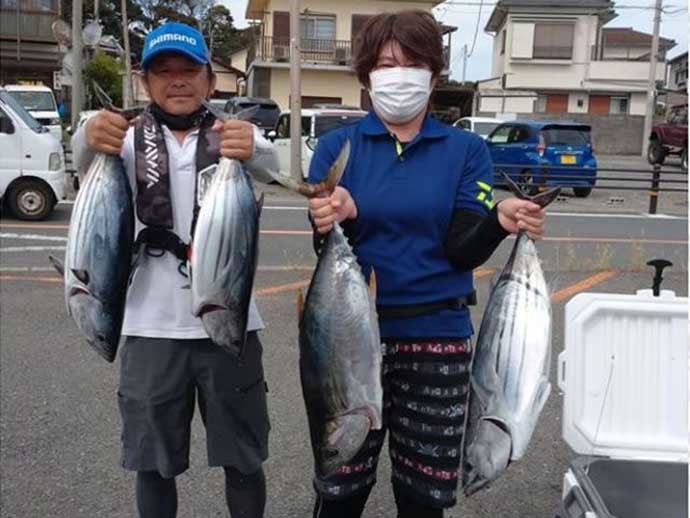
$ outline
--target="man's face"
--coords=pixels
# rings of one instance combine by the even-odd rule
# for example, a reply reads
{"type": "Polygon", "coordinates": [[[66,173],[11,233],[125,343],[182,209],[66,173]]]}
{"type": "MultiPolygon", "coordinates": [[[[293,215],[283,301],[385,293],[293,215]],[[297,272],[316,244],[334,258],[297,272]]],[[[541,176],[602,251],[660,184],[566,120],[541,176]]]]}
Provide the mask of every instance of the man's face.
{"type": "Polygon", "coordinates": [[[144,76],[144,82],[150,98],[166,112],[173,115],[187,115],[198,109],[201,105],[200,98],[208,98],[215,89],[215,77],[209,74],[205,65],[200,65],[189,59],[179,54],[161,54],[152,61],[144,76]]]}

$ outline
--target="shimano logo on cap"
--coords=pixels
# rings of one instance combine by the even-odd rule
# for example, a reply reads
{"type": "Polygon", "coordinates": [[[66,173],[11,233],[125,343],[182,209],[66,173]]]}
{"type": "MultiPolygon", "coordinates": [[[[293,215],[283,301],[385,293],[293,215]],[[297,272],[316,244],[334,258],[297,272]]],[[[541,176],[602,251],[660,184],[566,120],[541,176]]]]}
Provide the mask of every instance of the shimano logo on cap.
{"type": "Polygon", "coordinates": [[[152,39],[149,45],[149,49],[150,49],[159,44],[164,42],[175,41],[179,41],[187,43],[193,46],[197,46],[197,40],[193,37],[182,34],[176,33],[170,34],[164,34],[152,39]]]}

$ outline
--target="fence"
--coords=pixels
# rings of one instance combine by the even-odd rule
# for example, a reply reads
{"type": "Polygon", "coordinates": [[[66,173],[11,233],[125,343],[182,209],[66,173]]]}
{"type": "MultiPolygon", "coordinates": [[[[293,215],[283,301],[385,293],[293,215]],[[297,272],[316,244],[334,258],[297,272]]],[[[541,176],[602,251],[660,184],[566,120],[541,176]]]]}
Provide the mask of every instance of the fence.
{"type": "Polygon", "coordinates": [[[659,195],[664,192],[688,192],[688,173],[679,169],[662,168],[658,164],[646,169],[622,168],[599,168],[595,169],[572,166],[557,165],[493,164],[497,179],[496,184],[501,185],[501,173],[505,173],[527,192],[532,192],[549,187],[557,186],[583,188],[587,196],[586,189],[612,190],[619,191],[649,191],[649,214],[656,214],[659,195]],[[591,184],[581,181],[594,180],[591,184]]]}

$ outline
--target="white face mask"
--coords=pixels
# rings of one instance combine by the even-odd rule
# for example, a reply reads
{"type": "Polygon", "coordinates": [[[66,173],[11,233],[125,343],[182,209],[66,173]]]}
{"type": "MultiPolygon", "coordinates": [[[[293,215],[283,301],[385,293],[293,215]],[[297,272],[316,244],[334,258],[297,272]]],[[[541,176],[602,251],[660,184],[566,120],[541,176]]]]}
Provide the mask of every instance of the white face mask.
{"type": "Polygon", "coordinates": [[[426,107],[430,96],[432,75],[430,70],[418,68],[395,67],[376,70],[369,73],[370,85],[370,95],[374,109],[379,116],[386,121],[393,124],[403,124],[410,121],[426,107]]]}

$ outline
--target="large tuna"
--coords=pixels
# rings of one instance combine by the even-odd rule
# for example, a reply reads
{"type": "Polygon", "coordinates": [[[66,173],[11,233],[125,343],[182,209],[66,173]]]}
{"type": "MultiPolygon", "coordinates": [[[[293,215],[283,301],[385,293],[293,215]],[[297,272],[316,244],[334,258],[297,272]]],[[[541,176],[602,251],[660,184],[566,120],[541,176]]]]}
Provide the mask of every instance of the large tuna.
{"type": "Polygon", "coordinates": [[[300,374],[317,474],[327,476],[349,461],[361,447],[370,429],[381,429],[382,396],[381,377],[381,347],[375,303],[355,257],[340,227],[337,222],[326,237],[308,292],[299,327],[300,374]]]}
{"type": "Polygon", "coordinates": [[[131,265],[134,230],[134,214],[131,188],[120,157],[98,153],[94,157],[75,202],[69,227],[64,265],[57,259],[50,257],[56,268],[64,276],[65,298],[68,313],[74,320],[81,332],[98,353],[111,363],[115,358],[120,337],[131,265]]]}
{"type": "MultiPolygon", "coordinates": [[[[501,475],[510,463],[523,458],[541,412],[550,392],[549,371],[551,320],[550,298],[534,242],[523,232],[519,232],[509,259],[492,291],[482,319],[471,371],[471,394],[464,448],[463,487],[466,495],[470,495],[501,475]]],[[[544,207],[557,197],[559,188],[528,198],[544,207]]],[[[519,197],[527,198],[507,177],[506,180],[519,197]]]]}
{"type": "MultiPolygon", "coordinates": [[[[381,346],[373,292],[375,283],[373,272],[368,286],[356,258],[337,222],[325,238],[305,302],[300,301],[299,345],[300,349],[300,374],[309,427],[316,472],[321,476],[327,476],[349,461],[361,447],[370,429],[378,429],[382,427],[381,346]]],[[[323,185],[301,186],[300,192],[312,196],[325,189],[330,191],[340,178],[348,159],[350,146],[347,141],[323,185]]]]}

